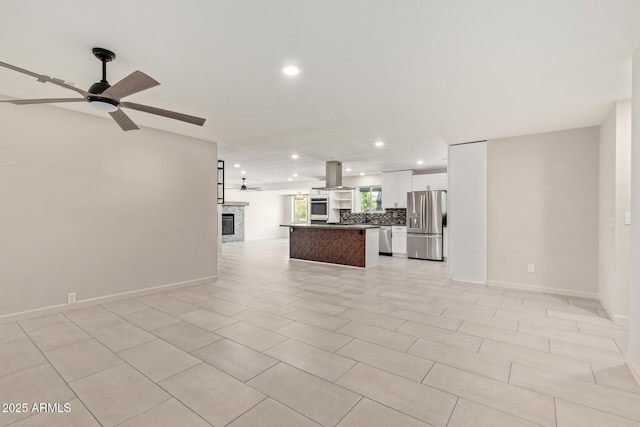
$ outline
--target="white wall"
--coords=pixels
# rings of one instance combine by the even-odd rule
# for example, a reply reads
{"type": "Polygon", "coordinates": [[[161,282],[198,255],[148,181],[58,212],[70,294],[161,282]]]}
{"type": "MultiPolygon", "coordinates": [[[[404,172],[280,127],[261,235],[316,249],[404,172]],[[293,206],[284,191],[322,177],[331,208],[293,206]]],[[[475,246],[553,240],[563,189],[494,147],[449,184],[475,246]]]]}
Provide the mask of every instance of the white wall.
{"type": "Polygon", "coordinates": [[[599,132],[597,127],[576,129],[492,140],[488,143],[488,279],[494,284],[519,286],[559,293],[596,297],[598,288],[598,166],[599,132]],[[528,264],[535,264],[535,273],[528,273],[528,264]]]}
{"type": "Polygon", "coordinates": [[[0,198],[2,205],[0,212],[0,316],[65,304],[68,292],[76,292],[79,301],[140,290],[146,288],[211,278],[217,274],[216,217],[216,144],[151,129],[123,132],[112,120],[47,106],[16,106],[4,104],[0,107],[0,198]]]}
{"type": "Polygon", "coordinates": [[[248,202],[249,206],[245,207],[245,241],[279,238],[285,238],[287,229],[279,226],[285,221],[285,196],[273,191],[241,191],[228,188],[225,192],[225,201],[231,202],[236,201],[248,202]]]}
{"type": "Polygon", "coordinates": [[[617,108],[615,104],[600,126],[599,135],[599,220],[598,224],[599,244],[598,294],[603,304],[611,312],[614,305],[615,295],[611,286],[616,286],[615,272],[615,263],[616,259],[614,221],[615,216],[616,158],[616,140],[617,108]]]}
{"type": "Polygon", "coordinates": [[[631,194],[630,190],[631,176],[631,126],[630,119],[631,115],[630,100],[616,103],[601,125],[599,141],[600,150],[599,155],[599,272],[598,295],[611,317],[620,322],[628,321],[629,305],[629,277],[630,227],[624,224],[625,212],[630,212],[631,194]]]}
{"type": "Polygon", "coordinates": [[[631,229],[630,224],[624,224],[625,213],[631,213],[631,100],[617,102],[618,113],[617,118],[616,165],[616,211],[615,222],[616,244],[616,268],[618,285],[616,289],[616,305],[613,309],[613,317],[628,323],[629,305],[631,247],[631,229]]]}
{"type": "Polygon", "coordinates": [[[448,267],[453,280],[481,283],[486,282],[487,248],[487,146],[486,142],[473,143],[450,146],[448,157],[448,216],[447,220],[448,228],[448,267]]]}
{"type": "Polygon", "coordinates": [[[632,88],[632,196],[631,208],[633,213],[631,232],[631,259],[635,261],[631,263],[630,313],[629,344],[629,364],[637,379],[640,383],[640,261],[640,223],[638,219],[640,215],[640,48],[633,55],[632,88]]]}

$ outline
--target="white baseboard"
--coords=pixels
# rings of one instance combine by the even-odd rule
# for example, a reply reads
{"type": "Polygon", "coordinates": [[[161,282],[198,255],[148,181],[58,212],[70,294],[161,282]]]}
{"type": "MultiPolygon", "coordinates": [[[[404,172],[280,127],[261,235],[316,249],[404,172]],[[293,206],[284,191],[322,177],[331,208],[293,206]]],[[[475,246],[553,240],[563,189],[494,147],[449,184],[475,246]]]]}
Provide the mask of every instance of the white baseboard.
{"type": "Polygon", "coordinates": [[[3,323],[26,319],[60,312],[125,299],[141,296],[161,291],[207,283],[218,278],[217,275],[175,283],[136,290],[114,294],[83,300],[73,303],[62,304],[44,307],[0,316],[0,324],[3,323]]]}
{"type": "Polygon", "coordinates": [[[513,289],[527,290],[560,295],[586,298],[599,300],[597,292],[578,291],[574,290],[544,286],[526,284],[509,282],[495,281],[488,281],[486,283],[487,285],[513,289]]]}
{"type": "MultiPolygon", "coordinates": [[[[623,326],[627,326],[628,327],[630,323],[630,316],[613,315],[613,318],[614,322],[623,326]]],[[[608,314],[610,313],[608,312],[607,312],[608,314]]]]}
{"type": "Polygon", "coordinates": [[[626,355],[626,363],[634,377],[637,383],[640,385],[640,369],[635,363],[630,356],[628,352],[626,355]]]}
{"type": "Polygon", "coordinates": [[[612,310],[610,310],[610,309],[607,302],[604,298],[600,297],[598,298],[604,309],[607,313],[610,318],[616,323],[625,326],[629,326],[629,316],[625,316],[612,314],[612,310]]]}
{"type": "Polygon", "coordinates": [[[448,272],[452,281],[456,281],[457,282],[474,284],[479,285],[484,285],[482,286],[488,285],[488,282],[486,281],[476,281],[464,279],[459,279],[454,276],[449,270],[448,272]]]}

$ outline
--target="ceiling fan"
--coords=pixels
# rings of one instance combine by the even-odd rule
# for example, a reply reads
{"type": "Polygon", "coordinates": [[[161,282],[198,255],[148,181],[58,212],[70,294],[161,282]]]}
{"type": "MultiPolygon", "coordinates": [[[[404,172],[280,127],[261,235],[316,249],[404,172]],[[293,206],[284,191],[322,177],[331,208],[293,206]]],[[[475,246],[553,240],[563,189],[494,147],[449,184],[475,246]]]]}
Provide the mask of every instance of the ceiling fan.
{"type": "Polygon", "coordinates": [[[95,57],[102,62],[102,79],[91,86],[88,91],[77,88],[61,79],[54,78],[29,71],[0,61],[0,66],[37,78],[38,82],[44,83],[48,82],[79,93],[83,98],[61,98],[39,99],[9,100],[0,101],[20,105],[77,102],[87,102],[92,106],[102,111],[108,112],[111,116],[124,131],[140,129],[121,109],[127,108],[202,126],[206,119],[140,104],[120,100],[125,97],[159,85],[157,81],[141,71],[135,71],[112,86],[107,82],[106,73],[107,62],[113,61],[116,57],[114,53],[106,49],[95,47],[92,51],[95,57]]]}
{"type": "Polygon", "coordinates": [[[246,182],[246,178],[243,177],[242,180],[242,185],[238,188],[227,188],[230,189],[238,189],[241,191],[262,191],[262,188],[260,187],[247,187],[246,182]]]}

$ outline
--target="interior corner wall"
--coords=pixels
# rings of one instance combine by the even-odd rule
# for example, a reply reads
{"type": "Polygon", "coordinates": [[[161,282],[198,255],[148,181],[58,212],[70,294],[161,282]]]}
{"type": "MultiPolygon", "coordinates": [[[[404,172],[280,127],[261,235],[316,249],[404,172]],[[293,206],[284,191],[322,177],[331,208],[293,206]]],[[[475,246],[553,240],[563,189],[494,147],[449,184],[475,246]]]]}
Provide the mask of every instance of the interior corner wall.
{"type": "Polygon", "coordinates": [[[631,196],[631,106],[630,100],[617,101],[600,127],[599,146],[599,286],[598,295],[603,305],[611,317],[618,322],[627,322],[629,313],[630,261],[630,226],[625,224],[625,213],[630,212],[631,196]]]}
{"type": "Polygon", "coordinates": [[[611,312],[616,304],[616,296],[614,290],[616,286],[616,257],[614,221],[615,216],[616,164],[617,108],[615,104],[600,126],[599,137],[599,219],[598,223],[599,245],[598,280],[598,295],[604,306],[611,312]]]}
{"type": "Polygon", "coordinates": [[[79,302],[119,294],[131,293],[154,287],[192,283],[209,280],[217,275],[216,180],[217,144],[147,128],[136,131],[124,132],[110,119],[47,106],[16,106],[4,104],[0,108],[0,198],[2,205],[0,212],[0,318],[8,319],[22,312],[74,308],[66,305],[68,293],[75,292],[79,302]]]}
{"type": "Polygon", "coordinates": [[[640,47],[633,56],[632,75],[632,104],[631,108],[632,114],[632,130],[631,167],[632,171],[631,182],[631,210],[632,214],[631,239],[631,259],[635,261],[631,263],[630,292],[629,349],[629,364],[637,379],[640,383],[640,262],[637,261],[640,257],[640,223],[637,218],[640,214],[640,47]]]}
{"type": "Polygon", "coordinates": [[[449,272],[453,280],[484,284],[486,281],[487,251],[487,145],[486,141],[449,146],[448,153],[448,210],[447,214],[448,236],[448,257],[447,261],[449,272]]]}
{"type": "Polygon", "coordinates": [[[248,241],[281,238],[287,238],[286,228],[280,226],[283,222],[285,214],[284,202],[285,196],[273,191],[242,191],[231,189],[225,191],[225,199],[228,201],[248,202],[249,206],[245,207],[245,240],[248,241]]]}
{"type": "Polygon", "coordinates": [[[493,283],[596,298],[598,289],[598,165],[599,133],[598,126],[547,133],[492,140],[488,141],[488,222],[487,279],[493,283]],[[535,272],[528,272],[528,264],[534,264],[535,272]]]}

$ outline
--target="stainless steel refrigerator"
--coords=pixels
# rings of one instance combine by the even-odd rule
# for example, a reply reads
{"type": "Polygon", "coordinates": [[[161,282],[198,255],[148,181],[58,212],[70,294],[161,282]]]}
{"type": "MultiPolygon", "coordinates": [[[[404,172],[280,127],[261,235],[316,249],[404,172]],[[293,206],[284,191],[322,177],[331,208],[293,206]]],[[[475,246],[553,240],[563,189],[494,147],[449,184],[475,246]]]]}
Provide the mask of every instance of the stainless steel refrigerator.
{"type": "Polygon", "coordinates": [[[446,191],[440,190],[434,191],[416,191],[407,193],[407,257],[412,258],[443,261],[443,229],[446,225],[447,206],[446,191]]]}

